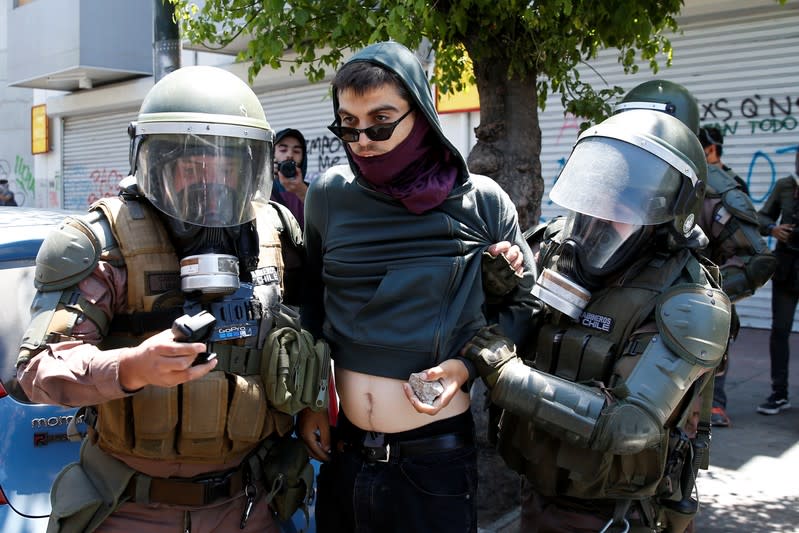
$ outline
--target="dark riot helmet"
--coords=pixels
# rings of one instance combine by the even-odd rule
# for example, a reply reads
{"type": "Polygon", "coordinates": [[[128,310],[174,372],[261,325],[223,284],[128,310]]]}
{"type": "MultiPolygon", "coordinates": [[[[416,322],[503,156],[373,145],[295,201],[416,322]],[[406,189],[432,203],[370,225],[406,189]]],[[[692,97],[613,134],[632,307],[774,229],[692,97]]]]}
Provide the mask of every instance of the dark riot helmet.
{"type": "Polygon", "coordinates": [[[681,121],[697,135],[699,131],[699,107],[696,99],[684,86],[667,80],[651,80],[640,84],[627,93],[622,100],[615,108],[615,113],[621,112],[633,109],[647,109],[664,112],[675,117],[681,121]]]}
{"type": "Polygon", "coordinates": [[[687,235],[696,223],[704,196],[707,168],[704,152],[694,132],[679,120],[665,113],[647,110],[635,109],[614,115],[599,124],[589,128],[580,135],[550,194],[550,198],[557,204],[571,211],[608,221],[639,226],[670,225],[678,235],[687,235]]]}
{"type": "Polygon", "coordinates": [[[179,223],[208,228],[234,228],[252,220],[256,216],[251,201],[260,198],[268,200],[271,192],[272,176],[273,132],[268,123],[261,103],[250,87],[234,74],[216,67],[202,66],[188,66],[173,71],[157,82],[143,100],[137,120],[129,125],[131,167],[140,191],[155,207],[179,223]]]}

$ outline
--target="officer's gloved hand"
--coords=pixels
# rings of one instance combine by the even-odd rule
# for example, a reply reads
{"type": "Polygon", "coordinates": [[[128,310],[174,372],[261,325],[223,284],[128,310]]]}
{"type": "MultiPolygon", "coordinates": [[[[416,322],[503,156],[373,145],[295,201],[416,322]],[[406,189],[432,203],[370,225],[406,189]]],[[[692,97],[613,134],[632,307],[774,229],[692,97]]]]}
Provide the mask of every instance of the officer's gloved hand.
{"type": "Polygon", "coordinates": [[[478,373],[483,379],[488,387],[492,388],[496,383],[503,368],[509,363],[514,362],[523,363],[517,355],[514,343],[508,338],[503,336],[496,325],[482,327],[478,332],[464,347],[461,353],[475,364],[478,373]]]}
{"type": "Polygon", "coordinates": [[[504,254],[493,255],[487,251],[482,254],[482,273],[484,289],[488,300],[493,301],[498,300],[509,293],[517,287],[522,278],[521,274],[504,254]]]}

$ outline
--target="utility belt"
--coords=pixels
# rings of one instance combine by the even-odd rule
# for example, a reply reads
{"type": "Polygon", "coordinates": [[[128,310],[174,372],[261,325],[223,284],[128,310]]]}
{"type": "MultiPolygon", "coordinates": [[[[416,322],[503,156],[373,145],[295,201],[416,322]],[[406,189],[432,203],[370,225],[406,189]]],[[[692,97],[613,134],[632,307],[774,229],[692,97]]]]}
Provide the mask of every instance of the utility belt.
{"type": "Polygon", "coordinates": [[[300,508],[308,519],[308,507],[312,495],[314,471],[303,443],[289,435],[281,437],[275,436],[266,439],[235,468],[188,478],[162,478],[149,476],[135,470],[88,439],[83,441],[79,462],[68,464],[54,480],[51,493],[52,509],[47,531],[61,533],[84,533],[93,531],[124,502],[135,502],[144,505],[154,503],[190,507],[202,507],[244,496],[247,502],[241,518],[242,524],[246,523],[255,500],[267,503],[280,520],[288,519],[300,508]]]}
{"type": "Polygon", "coordinates": [[[197,476],[193,478],[164,478],[152,477],[139,473],[134,475],[123,492],[123,496],[127,501],[145,504],[154,503],[192,507],[200,507],[205,506],[235,497],[244,493],[251,478],[248,465],[245,461],[238,467],[230,470],[197,476]]]}
{"type": "Polygon", "coordinates": [[[338,424],[335,433],[335,449],[341,453],[353,453],[358,455],[367,463],[397,463],[403,459],[439,453],[474,446],[474,423],[470,410],[461,414],[414,429],[397,433],[372,432],[359,428],[347,419],[343,412],[339,412],[338,424]]]}

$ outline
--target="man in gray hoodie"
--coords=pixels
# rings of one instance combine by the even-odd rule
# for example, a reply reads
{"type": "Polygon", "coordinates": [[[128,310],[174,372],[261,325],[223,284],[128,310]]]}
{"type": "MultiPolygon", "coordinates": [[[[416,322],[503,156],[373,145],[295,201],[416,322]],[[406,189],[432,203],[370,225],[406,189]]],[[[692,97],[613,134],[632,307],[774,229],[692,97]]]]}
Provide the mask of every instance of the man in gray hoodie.
{"type": "Polygon", "coordinates": [[[530,292],[536,274],[532,255],[519,228],[516,209],[507,194],[489,177],[470,174],[463,158],[443,134],[425,72],[411,51],[396,42],[384,42],[364,48],[342,67],[333,81],[334,123],[328,128],[344,142],[349,164],[332,168],[311,184],[306,197],[305,242],[308,270],[304,278],[307,295],[301,308],[305,327],[324,336],[332,348],[341,409],[333,436],[324,413],[302,412],[298,430],[314,457],[326,462],[321,468],[316,512],[318,531],[476,531],[476,454],[468,385],[475,376],[473,365],[459,354],[464,345],[479,332],[487,333],[493,324],[522,346],[537,306],[530,292]],[[518,265],[524,272],[517,287],[504,294],[487,294],[483,278],[483,254],[501,255],[518,245],[518,265]],[[411,388],[410,374],[419,378],[411,388]]]}

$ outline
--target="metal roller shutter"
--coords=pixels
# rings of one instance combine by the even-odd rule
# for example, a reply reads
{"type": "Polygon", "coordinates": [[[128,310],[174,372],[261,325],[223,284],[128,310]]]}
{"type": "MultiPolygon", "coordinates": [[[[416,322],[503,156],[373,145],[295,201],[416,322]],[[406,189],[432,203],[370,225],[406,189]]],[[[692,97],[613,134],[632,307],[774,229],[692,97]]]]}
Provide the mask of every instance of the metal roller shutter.
{"type": "Polygon", "coordinates": [[[308,172],[311,179],[333,166],[346,163],[347,159],[341,141],[326,129],[333,119],[333,108],[332,99],[329,95],[329,81],[312,85],[305,83],[301,86],[273,91],[259,96],[270,125],[276,132],[286,128],[298,129],[305,136],[308,149],[308,172]]]}
{"type": "Polygon", "coordinates": [[[119,191],[118,184],[121,179],[128,175],[129,169],[128,153],[129,151],[128,124],[136,118],[138,109],[128,111],[85,116],[65,117],[63,136],[63,183],[64,207],[68,209],[86,209],[91,203],[100,198],[116,195],[119,191]]]}
{"type": "MultiPolygon", "coordinates": [[[[653,76],[645,64],[635,76],[625,76],[616,60],[616,53],[609,51],[590,63],[591,68],[581,68],[581,76],[598,88],[604,84],[622,86],[627,90],[644,81],[654,78],[666,79],[685,85],[699,99],[701,124],[718,124],[725,133],[723,161],[748,182],[755,208],[760,208],[777,180],[793,172],[799,133],[799,31],[799,6],[772,4],[730,12],[719,4],[712,16],[681,18],[683,34],[670,37],[674,48],[673,66],[653,76]]],[[[540,115],[543,142],[541,160],[546,189],[542,207],[542,220],[563,212],[548,200],[548,194],[576,138],[580,122],[572,117],[564,117],[558,96],[550,96],[545,110],[540,115]]],[[[740,302],[737,306],[743,326],[770,329],[771,314],[770,303],[771,287],[769,283],[755,295],[740,302]]],[[[799,331],[799,320],[794,323],[794,331],[799,331]]]]}

